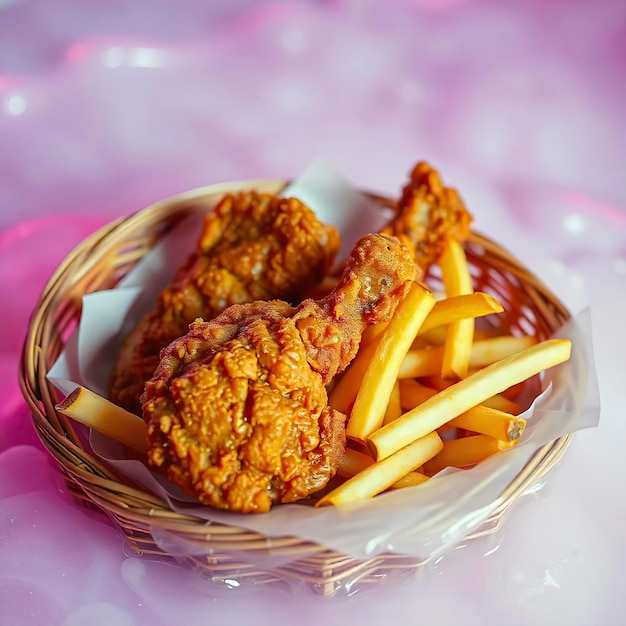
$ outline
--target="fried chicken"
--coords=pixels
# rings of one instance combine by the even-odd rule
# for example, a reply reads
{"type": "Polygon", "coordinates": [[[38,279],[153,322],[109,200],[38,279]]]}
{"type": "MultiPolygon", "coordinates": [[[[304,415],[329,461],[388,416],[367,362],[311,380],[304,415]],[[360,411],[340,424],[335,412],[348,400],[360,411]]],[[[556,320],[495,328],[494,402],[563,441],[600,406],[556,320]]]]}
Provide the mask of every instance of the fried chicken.
{"type": "Polygon", "coordinates": [[[396,205],[396,215],[382,232],[396,237],[412,251],[417,266],[425,273],[429,266],[436,262],[440,255],[446,238],[453,237],[461,241],[468,236],[472,219],[456,190],[444,186],[438,172],[425,162],[418,162],[411,172],[409,181],[402,190],[402,194],[396,205]]]}
{"type": "Polygon", "coordinates": [[[310,209],[298,200],[253,192],[225,196],[206,218],[197,248],[177,272],[171,284],[160,293],[155,309],[146,315],[125,340],[109,380],[109,396],[112,401],[134,413],[141,414],[140,398],[146,382],[154,373],[159,361],[160,350],[188,331],[189,324],[196,318],[211,319],[232,304],[278,298],[294,303],[299,302],[307,289],[321,280],[331,265],[339,247],[339,234],[335,228],[321,223],[310,209]]]}
{"type": "Polygon", "coordinates": [[[345,450],[345,415],[328,407],[325,385],[348,365],[357,352],[363,330],[368,325],[388,320],[415,277],[415,266],[406,247],[396,239],[378,234],[363,237],[352,251],[337,289],[319,301],[306,300],[295,308],[283,301],[257,302],[232,306],[211,321],[195,320],[188,333],[165,348],[157,372],[147,384],[142,400],[144,418],[148,424],[149,462],[189,494],[210,506],[242,512],[267,512],[273,504],[298,501],[323,488],[335,472],[345,450]]]}

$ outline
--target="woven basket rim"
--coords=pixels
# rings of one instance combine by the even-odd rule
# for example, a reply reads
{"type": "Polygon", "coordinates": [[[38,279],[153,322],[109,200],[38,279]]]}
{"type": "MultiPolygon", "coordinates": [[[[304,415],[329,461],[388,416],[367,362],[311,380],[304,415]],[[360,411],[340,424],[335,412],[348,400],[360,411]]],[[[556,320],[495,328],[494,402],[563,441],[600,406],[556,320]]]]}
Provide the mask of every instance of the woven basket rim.
{"type": "MultiPolygon", "coordinates": [[[[310,541],[294,536],[265,536],[240,526],[208,522],[193,515],[175,512],[159,497],[126,483],[109,467],[90,453],[81,442],[71,423],[53,409],[59,400],[58,393],[45,378],[53,357],[62,347],[58,337],[49,345],[56,323],[65,319],[61,313],[76,317],[79,297],[94,286],[98,287],[102,276],[89,263],[90,257],[97,253],[104,259],[119,261],[122,256],[114,245],[121,240],[134,242],[137,233],[148,227],[167,229],[169,219],[180,219],[188,212],[197,209],[196,203],[210,196],[217,199],[228,191],[254,189],[277,193],[290,181],[275,179],[251,179],[204,186],[159,201],[141,210],[107,224],[83,240],[63,259],[46,284],[34,309],[22,353],[19,376],[20,388],[29,407],[37,434],[79,497],[103,510],[120,525],[126,523],[149,527],[155,525],[196,538],[209,537],[216,549],[263,550],[271,540],[272,549],[283,548],[304,555],[322,552],[326,559],[343,556],[310,541]],[[178,206],[174,217],[171,211],[173,201],[178,206]],[[62,298],[58,291],[65,287],[62,298]]],[[[547,323],[554,330],[572,315],[541,280],[526,268],[501,245],[473,230],[467,245],[483,249],[496,269],[516,272],[523,277],[524,286],[540,314],[550,318],[547,323]]],[[[569,434],[545,445],[534,453],[524,468],[499,496],[486,523],[469,537],[479,536],[496,529],[502,522],[505,513],[521,494],[547,474],[563,455],[572,438],[569,434]]],[[[160,236],[157,231],[130,247],[119,267],[136,262],[160,236]]],[[[382,194],[363,192],[383,208],[393,207],[393,200],[382,194]]]]}

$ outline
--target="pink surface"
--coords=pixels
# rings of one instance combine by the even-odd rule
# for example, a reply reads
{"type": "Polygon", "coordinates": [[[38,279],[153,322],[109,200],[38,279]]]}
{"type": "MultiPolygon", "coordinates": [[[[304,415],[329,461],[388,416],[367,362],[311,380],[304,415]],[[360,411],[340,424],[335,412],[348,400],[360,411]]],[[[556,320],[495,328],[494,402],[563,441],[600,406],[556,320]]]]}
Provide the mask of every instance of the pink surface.
{"type": "Polygon", "coordinates": [[[228,3],[118,2],[87,10],[87,3],[20,0],[0,5],[0,297],[4,310],[0,332],[0,531],[0,624],[188,624],[375,623],[418,624],[622,624],[626,504],[619,484],[626,469],[622,393],[626,341],[620,329],[626,312],[626,194],[622,180],[626,159],[625,7],[623,2],[375,2],[228,3]],[[424,157],[441,169],[446,180],[460,189],[482,231],[504,243],[544,278],[574,312],[590,304],[603,409],[600,428],[580,433],[544,487],[516,504],[502,532],[457,550],[421,576],[351,597],[328,599],[266,590],[243,594],[200,585],[189,573],[130,555],[118,532],[99,517],[74,506],[36,437],[16,382],[17,362],[31,307],[50,273],[71,247],[107,220],[184,189],[227,179],[294,176],[317,155],[327,157],[357,185],[395,195],[413,162],[424,157]]]}

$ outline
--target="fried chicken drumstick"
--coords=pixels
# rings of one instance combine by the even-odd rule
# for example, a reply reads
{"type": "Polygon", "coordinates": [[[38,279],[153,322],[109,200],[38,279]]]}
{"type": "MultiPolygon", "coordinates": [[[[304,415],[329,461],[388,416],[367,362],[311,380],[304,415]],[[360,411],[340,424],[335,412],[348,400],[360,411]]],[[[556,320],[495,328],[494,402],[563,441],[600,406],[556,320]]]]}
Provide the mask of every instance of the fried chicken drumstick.
{"type": "Polygon", "coordinates": [[[134,413],[141,414],[140,398],[146,381],[152,376],[159,362],[159,352],[165,346],[188,331],[189,324],[196,318],[211,319],[232,304],[278,298],[294,303],[299,302],[307,289],[321,280],[333,261],[339,246],[339,234],[335,228],[321,223],[310,209],[298,200],[253,192],[225,196],[206,218],[197,248],[177,272],[172,283],[159,295],[156,308],[145,316],[125,340],[109,381],[109,397],[113,402],[134,413]]]}
{"type": "MultiPolygon", "coordinates": [[[[472,218],[457,191],[449,187],[445,187],[437,170],[424,161],[420,161],[414,166],[398,200],[394,203],[395,215],[380,232],[398,238],[409,250],[415,261],[418,273],[417,279],[421,280],[427,274],[429,267],[437,262],[443,250],[446,239],[451,238],[462,241],[469,237],[472,218]]],[[[329,292],[337,278],[336,273],[311,291],[313,297],[320,297],[329,292]]]]}
{"type": "Polygon", "coordinates": [[[352,250],[338,287],[321,301],[305,300],[295,308],[283,301],[257,302],[232,306],[211,321],[195,320],[187,334],[164,348],[159,368],[147,384],[142,400],[144,418],[148,425],[149,461],[187,492],[209,506],[243,512],[267,512],[273,504],[297,501],[323,488],[334,474],[345,450],[345,415],[328,407],[325,385],[348,365],[357,352],[364,327],[389,319],[415,276],[415,265],[406,247],[391,237],[378,234],[363,237],[352,250]]]}
{"type": "Polygon", "coordinates": [[[445,240],[450,237],[462,241],[469,235],[472,218],[458,193],[455,189],[444,186],[438,172],[427,163],[420,161],[415,165],[396,205],[396,215],[382,232],[396,237],[411,250],[418,268],[425,272],[429,266],[436,262],[442,251],[445,240]]]}

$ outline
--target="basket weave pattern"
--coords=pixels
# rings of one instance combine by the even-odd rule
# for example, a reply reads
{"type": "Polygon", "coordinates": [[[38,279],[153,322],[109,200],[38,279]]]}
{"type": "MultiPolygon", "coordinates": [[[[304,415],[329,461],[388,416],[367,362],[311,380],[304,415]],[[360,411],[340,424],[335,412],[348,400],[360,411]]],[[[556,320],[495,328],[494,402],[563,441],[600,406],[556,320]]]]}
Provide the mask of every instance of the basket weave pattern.
{"type": "MultiPolygon", "coordinates": [[[[190,545],[197,545],[202,556],[187,558],[186,563],[213,581],[220,582],[235,578],[242,584],[304,585],[324,595],[333,595],[337,590],[419,570],[428,560],[393,554],[380,555],[366,560],[358,560],[296,537],[268,537],[251,531],[223,524],[207,524],[204,520],[172,511],[163,500],[128,483],[95,457],[69,420],[54,409],[62,397],[45,377],[80,319],[82,295],[113,287],[173,225],[193,211],[210,210],[225,193],[253,189],[278,193],[286,183],[279,181],[252,181],[211,186],[160,202],[136,214],[108,225],[85,240],[67,256],[54,273],[37,302],[23,350],[20,377],[22,392],[30,408],[37,434],[58,464],[71,491],[82,503],[104,511],[122,531],[134,552],[168,558],[155,540],[155,533],[172,533],[190,545]],[[260,557],[266,554],[270,559],[283,556],[278,567],[259,567],[260,557]]],[[[570,317],[568,311],[543,284],[504,249],[484,236],[473,233],[465,246],[476,289],[492,293],[503,303],[506,312],[497,318],[506,329],[547,338],[570,317]]],[[[540,448],[500,496],[489,518],[474,536],[493,532],[502,521],[505,512],[518,497],[554,466],[572,438],[568,435],[540,448]]],[[[389,199],[371,195],[372,199],[383,207],[391,206],[389,199]]]]}

